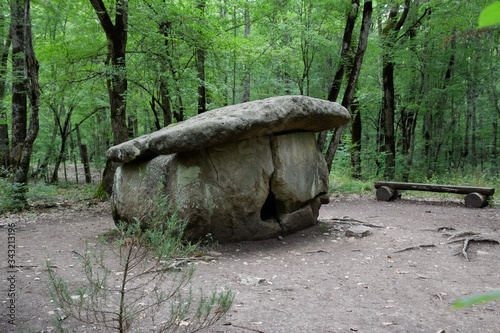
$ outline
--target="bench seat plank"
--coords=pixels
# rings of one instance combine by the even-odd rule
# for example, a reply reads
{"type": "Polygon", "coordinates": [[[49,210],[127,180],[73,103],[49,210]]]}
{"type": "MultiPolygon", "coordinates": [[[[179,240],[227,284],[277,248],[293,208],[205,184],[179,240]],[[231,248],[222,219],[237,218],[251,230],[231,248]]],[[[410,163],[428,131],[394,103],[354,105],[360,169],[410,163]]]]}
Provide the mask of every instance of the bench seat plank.
{"type": "Polygon", "coordinates": [[[463,186],[447,185],[428,184],[414,183],[387,182],[378,181],[374,183],[377,189],[384,186],[397,190],[411,190],[424,191],[441,192],[461,194],[467,194],[475,192],[482,194],[486,196],[492,196],[495,192],[495,188],[463,186]]]}

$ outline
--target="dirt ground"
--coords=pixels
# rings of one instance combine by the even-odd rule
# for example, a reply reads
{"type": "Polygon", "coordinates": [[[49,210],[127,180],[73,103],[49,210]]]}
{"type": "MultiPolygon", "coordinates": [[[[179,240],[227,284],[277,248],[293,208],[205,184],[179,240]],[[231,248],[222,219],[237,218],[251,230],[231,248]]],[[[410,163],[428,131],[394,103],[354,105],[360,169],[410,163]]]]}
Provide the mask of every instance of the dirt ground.
{"type": "MultiPolygon", "coordinates": [[[[396,202],[377,202],[374,197],[342,196],[332,197],[330,204],[322,206],[318,225],[289,236],[265,241],[218,245],[214,250],[221,254],[211,261],[196,261],[197,269],[193,282],[196,287],[201,286],[206,290],[231,290],[236,294],[233,307],[225,317],[204,332],[339,332],[432,332],[500,332],[500,301],[495,301],[455,311],[449,309],[454,301],[464,296],[500,288],[500,246],[492,242],[471,242],[466,252],[468,261],[462,253],[464,242],[449,243],[465,232],[473,232],[484,239],[500,239],[500,208],[473,209],[465,207],[460,200],[435,197],[425,199],[404,196],[396,202]],[[370,235],[362,238],[346,237],[346,229],[359,224],[372,225],[370,235]]],[[[16,326],[9,325],[5,316],[9,302],[7,277],[12,276],[6,259],[2,260],[2,275],[0,332],[56,332],[53,321],[56,308],[50,300],[47,285],[46,258],[67,278],[83,282],[82,270],[75,253],[84,250],[86,240],[94,243],[99,235],[114,227],[108,203],[87,203],[61,206],[0,218],[4,256],[7,257],[8,223],[15,223],[15,258],[16,326]]],[[[72,324],[74,332],[98,332],[92,325],[72,324]]],[[[139,331],[149,331],[146,325],[139,331]]]]}

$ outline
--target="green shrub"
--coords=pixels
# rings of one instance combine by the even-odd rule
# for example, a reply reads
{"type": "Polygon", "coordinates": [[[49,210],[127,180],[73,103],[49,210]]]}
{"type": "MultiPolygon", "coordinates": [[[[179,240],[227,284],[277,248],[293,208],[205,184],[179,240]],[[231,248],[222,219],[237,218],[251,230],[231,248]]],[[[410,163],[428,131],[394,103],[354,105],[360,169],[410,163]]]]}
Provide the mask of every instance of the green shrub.
{"type": "Polygon", "coordinates": [[[25,208],[25,201],[19,199],[16,194],[20,191],[24,191],[25,189],[21,187],[21,189],[19,184],[14,185],[6,179],[0,178],[0,214],[4,214],[10,212],[14,212],[19,211],[25,208]]]}

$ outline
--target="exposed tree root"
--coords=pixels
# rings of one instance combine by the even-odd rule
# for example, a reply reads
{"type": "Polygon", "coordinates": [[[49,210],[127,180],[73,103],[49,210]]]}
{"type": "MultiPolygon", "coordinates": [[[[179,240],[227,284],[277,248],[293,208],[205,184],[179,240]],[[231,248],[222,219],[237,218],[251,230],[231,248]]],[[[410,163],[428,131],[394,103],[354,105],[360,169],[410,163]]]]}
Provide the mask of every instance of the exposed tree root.
{"type": "Polygon", "coordinates": [[[455,235],[449,237],[448,240],[453,239],[447,244],[459,242],[463,242],[463,246],[460,252],[459,252],[454,255],[463,255],[468,262],[470,260],[467,251],[470,242],[488,242],[500,245],[500,241],[496,239],[491,238],[487,238],[476,233],[470,232],[464,232],[459,234],[455,235]]]}
{"type": "Polygon", "coordinates": [[[422,244],[420,245],[414,246],[405,248],[394,252],[394,253],[398,253],[406,251],[418,249],[424,248],[437,247],[433,244],[422,244]]]}

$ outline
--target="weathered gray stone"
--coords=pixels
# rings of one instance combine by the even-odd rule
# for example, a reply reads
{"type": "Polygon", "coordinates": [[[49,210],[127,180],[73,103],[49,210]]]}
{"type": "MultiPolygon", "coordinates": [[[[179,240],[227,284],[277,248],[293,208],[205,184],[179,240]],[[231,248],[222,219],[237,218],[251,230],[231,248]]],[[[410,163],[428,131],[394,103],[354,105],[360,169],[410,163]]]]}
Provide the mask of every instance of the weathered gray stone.
{"type": "Polygon", "coordinates": [[[337,103],[301,96],[284,96],[232,106],[204,113],[186,121],[116,146],[108,150],[108,159],[124,162],[116,171],[112,200],[112,208],[115,221],[133,222],[138,219],[147,226],[153,216],[166,210],[169,216],[175,212],[179,218],[188,221],[184,236],[194,241],[207,236],[222,242],[265,239],[295,232],[316,224],[320,205],[328,202],[328,173],[325,160],[317,147],[315,132],[340,126],[348,122],[350,114],[337,103]],[[158,205],[157,198],[168,198],[169,207],[158,205]]]}
{"type": "Polygon", "coordinates": [[[226,107],[203,113],[178,124],[174,124],[158,131],[110,148],[107,153],[108,159],[118,162],[130,162],[136,159],[144,160],[155,155],[166,155],[174,153],[203,149],[211,146],[258,137],[264,137],[269,134],[296,131],[309,131],[316,132],[337,127],[348,123],[350,117],[348,111],[339,104],[320,99],[303,96],[281,96],[226,107]]]}
{"type": "Polygon", "coordinates": [[[361,226],[356,226],[352,227],[347,230],[346,231],[346,235],[347,237],[351,237],[362,238],[367,236],[371,234],[371,228],[364,226],[363,226],[359,225],[361,226]]]}
{"type": "Polygon", "coordinates": [[[326,163],[324,158],[317,148],[315,133],[306,132],[291,135],[282,135],[274,136],[272,141],[273,159],[275,170],[271,183],[272,191],[277,201],[281,203],[279,209],[285,213],[296,211],[305,203],[322,193],[328,193],[328,175],[326,163]]]}
{"type": "Polygon", "coordinates": [[[119,167],[116,173],[112,201],[114,219],[130,222],[136,217],[147,223],[147,216],[154,211],[153,200],[157,197],[159,188],[161,196],[168,196],[177,207],[178,216],[189,220],[186,230],[186,238],[193,240],[203,238],[209,234],[215,239],[222,242],[265,239],[294,232],[316,224],[320,205],[327,193],[328,185],[325,163],[318,150],[314,140],[314,133],[292,133],[272,137],[266,136],[227,144],[195,151],[159,156],[149,161],[126,163],[119,167]],[[296,154],[297,160],[287,156],[292,153],[296,154]]]}

